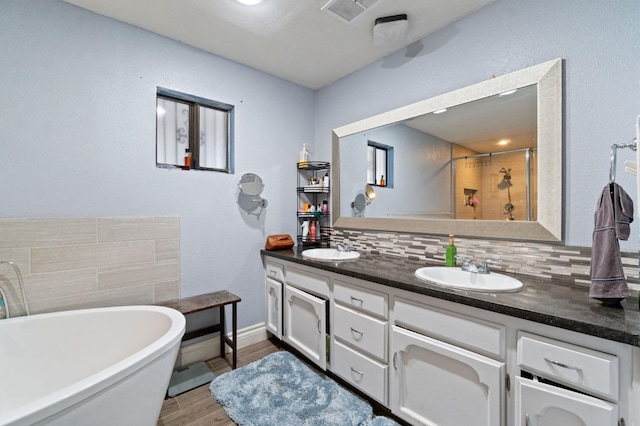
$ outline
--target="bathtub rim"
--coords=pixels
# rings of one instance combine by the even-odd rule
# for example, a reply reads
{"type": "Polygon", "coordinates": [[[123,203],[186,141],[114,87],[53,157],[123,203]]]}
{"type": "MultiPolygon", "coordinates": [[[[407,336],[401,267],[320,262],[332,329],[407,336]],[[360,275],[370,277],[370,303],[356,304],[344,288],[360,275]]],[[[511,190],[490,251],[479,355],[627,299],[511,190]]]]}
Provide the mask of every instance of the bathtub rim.
{"type": "Polygon", "coordinates": [[[13,409],[2,414],[0,425],[16,423],[31,424],[63,411],[87,398],[104,390],[116,384],[142,368],[160,358],[177,346],[179,346],[186,327],[186,321],[184,315],[175,309],[153,305],[130,305],[124,306],[94,308],[60,311],[12,318],[2,321],[17,322],[25,322],[34,317],[76,316],[89,313],[133,311],[150,311],[164,314],[169,317],[171,324],[168,330],[158,339],[149,345],[96,373],[47,395],[13,409]]]}

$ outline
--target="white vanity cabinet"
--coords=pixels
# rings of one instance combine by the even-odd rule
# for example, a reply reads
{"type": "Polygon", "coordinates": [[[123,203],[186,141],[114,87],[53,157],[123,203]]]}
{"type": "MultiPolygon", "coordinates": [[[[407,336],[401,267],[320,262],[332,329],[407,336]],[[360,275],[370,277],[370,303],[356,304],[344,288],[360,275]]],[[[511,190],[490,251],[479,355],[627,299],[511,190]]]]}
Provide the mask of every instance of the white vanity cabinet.
{"type": "Polygon", "coordinates": [[[284,327],[283,340],[292,346],[321,368],[326,369],[327,362],[326,357],[326,336],[328,332],[327,323],[327,308],[328,304],[330,279],[326,276],[310,272],[301,268],[287,266],[285,271],[284,310],[284,327]]]}
{"type": "Polygon", "coordinates": [[[284,341],[322,368],[327,369],[363,393],[390,409],[393,414],[413,425],[446,426],[585,426],[640,426],[640,347],[463,304],[375,283],[297,263],[267,257],[265,262],[266,328],[276,336],[279,327],[284,341]],[[327,332],[330,336],[331,354],[327,363],[327,332]]]}
{"type": "Polygon", "coordinates": [[[334,279],[332,313],[333,311],[331,370],[336,374],[352,385],[384,405],[387,405],[388,373],[387,359],[388,355],[388,295],[371,289],[372,284],[357,280],[339,277],[334,279]]]}
{"type": "Polygon", "coordinates": [[[505,424],[505,361],[494,359],[477,352],[492,353],[498,358],[504,353],[504,327],[400,298],[396,298],[394,305],[394,323],[392,330],[391,410],[394,414],[410,423],[442,426],[473,425],[495,426],[505,424]]]}
{"type": "Polygon", "coordinates": [[[517,347],[517,361],[523,375],[516,378],[515,401],[515,414],[516,424],[523,426],[538,426],[551,425],[582,426],[617,425],[618,419],[619,364],[617,356],[537,335],[519,331],[517,347]]]}

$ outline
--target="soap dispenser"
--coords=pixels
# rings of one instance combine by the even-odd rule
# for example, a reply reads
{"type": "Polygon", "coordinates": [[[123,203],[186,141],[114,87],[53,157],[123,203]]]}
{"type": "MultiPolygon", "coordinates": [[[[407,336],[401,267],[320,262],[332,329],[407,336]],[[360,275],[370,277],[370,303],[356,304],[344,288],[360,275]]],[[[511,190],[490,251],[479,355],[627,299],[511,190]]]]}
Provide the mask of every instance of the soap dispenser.
{"type": "Polygon", "coordinates": [[[445,255],[445,266],[450,267],[455,267],[456,265],[456,260],[457,250],[454,244],[454,236],[453,234],[449,234],[449,244],[446,248],[445,255]]]}

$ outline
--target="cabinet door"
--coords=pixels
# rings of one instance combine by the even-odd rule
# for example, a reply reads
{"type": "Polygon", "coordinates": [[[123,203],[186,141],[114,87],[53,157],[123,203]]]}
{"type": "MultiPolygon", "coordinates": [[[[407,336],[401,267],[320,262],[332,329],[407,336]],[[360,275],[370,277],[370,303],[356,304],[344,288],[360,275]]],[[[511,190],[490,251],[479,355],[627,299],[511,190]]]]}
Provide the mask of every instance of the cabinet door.
{"type": "Polygon", "coordinates": [[[618,420],[618,410],[616,405],[579,393],[527,379],[522,377],[516,377],[516,425],[523,426],[595,426],[616,425],[618,420]]]}
{"type": "Polygon", "coordinates": [[[291,286],[285,284],[285,341],[298,350],[322,369],[326,369],[326,301],[291,286]]]}
{"type": "Polygon", "coordinates": [[[282,339],[282,285],[280,282],[267,278],[265,284],[265,325],[267,330],[279,339],[282,339]]]}
{"type": "Polygon", "coordinates": [[[467,350],[394,326],[392,340],[391,407],[394,414],[413,424],[418,423],[433,426],[472,426],[476,425],[495,426],[504,424],[504,363],[483,356],[467,350]]]}

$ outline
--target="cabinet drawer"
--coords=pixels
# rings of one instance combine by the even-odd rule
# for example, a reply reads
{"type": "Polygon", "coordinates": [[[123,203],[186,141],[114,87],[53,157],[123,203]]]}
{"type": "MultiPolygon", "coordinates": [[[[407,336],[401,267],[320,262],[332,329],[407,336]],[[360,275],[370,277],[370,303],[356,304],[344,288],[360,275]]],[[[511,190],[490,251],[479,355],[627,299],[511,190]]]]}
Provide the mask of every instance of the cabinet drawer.
{"type": "Polygon", "coordinates": [[[267,277],[273,279],[282,283],[284,282],[284,269],[282,265],[275,264],[270,262],[265,262],[265,272],[267,277]]]}
{"type": "Polygon", "coordinates": [[[329,277],[324,276],[293,267],[287,266],[286,271],[286,284],[294,286],[320,296],[328,298],[329,296],[329,277]]]}
{"type": "Polygon", "coordinates": [[[351,384],[372,397],[384,405],[386,405],[387,374],[387,365],[379,363],[336,341],[333,349],[331,365],[331,370],[336,374],[351,384]]]}
{"type": "Polygon", "coordinates": [[[359,312],[337,305],[335,305],[334,314],[333,331],[336,337],[382,360],[386,360],[387,346],[387,322],[379,320],[359,312]]]}
{"type": "Polygon", "coordinates": [[[521,425],[530,425],[530,419],[536,419],[534,424],[557,425],[576,425],[591,426],[614,425],[618,424],[618,406],[614,404],[580,393],[549,385],[520,377],[515,377],[515,390],[516,408],[515,412],[516,424],[521,425]]]}
{"type": "Polygon", "coordinates": [[[616,400],[618,399],[618,379],[619,373],[618,360],[616,356],[563,342],[523,332],[520,332],[518,338],[517,356],[518,364],[522,369],[560,383],[579,389],[616,400]]]}
{"type": "Polygon", "coordinates": [[[489,322],[433,307],[424,305],[420,305],[399,298],[395,300],[394,311],[396,324],[472,350],[503,359],[505,355],[505,326],[489,322]]]}
{"type": "Polygon", "coordinates": [[[388,308],[387,296],[385,295],[363,287],[352,285],[338,279],[334,280],[334,299],[339,302],[355,309],[361,310],[387,319],[388,308]]]}

